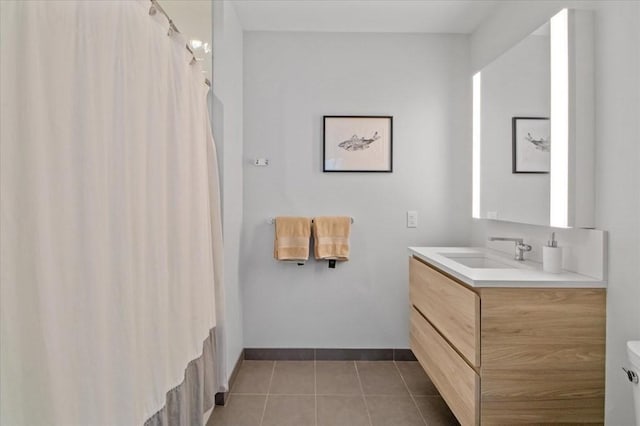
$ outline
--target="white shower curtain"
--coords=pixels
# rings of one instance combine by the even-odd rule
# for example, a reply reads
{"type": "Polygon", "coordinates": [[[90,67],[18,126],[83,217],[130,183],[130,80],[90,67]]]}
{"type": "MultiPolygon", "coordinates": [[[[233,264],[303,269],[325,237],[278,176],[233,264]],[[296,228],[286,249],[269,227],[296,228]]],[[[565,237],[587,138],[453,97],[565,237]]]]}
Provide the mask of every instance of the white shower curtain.
{"type": "Polygon", "coordinates": [[[182,35],[167,36],[168,23],[159,13],[149,16],[149,1],[0,1],[0,104],[0,242],[0,425],[128,425],[202,422],[194,414],[167,415],[169,401],[181,410],[195,410],[185,398],[197,398],[195,411],[211,409],[212,388],[202,390],[203,382],[212,380],[210,367],[216,321],[214,279],[220,279],[221,238],[216,164],[206,108],[206,89],[199,65],[191,65],[182,35]]]}

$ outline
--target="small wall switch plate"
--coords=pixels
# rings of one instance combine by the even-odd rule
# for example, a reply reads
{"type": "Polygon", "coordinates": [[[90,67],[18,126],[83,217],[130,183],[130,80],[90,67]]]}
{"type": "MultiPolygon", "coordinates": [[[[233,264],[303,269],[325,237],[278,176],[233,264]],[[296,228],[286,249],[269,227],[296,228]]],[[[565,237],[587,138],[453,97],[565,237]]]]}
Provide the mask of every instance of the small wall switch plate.
{"type": "Polygon", "coordinates": [[[269,165],[269,159],[267,158],[256,158],[255,160],[254,158],[253,165],[255,166],[264,167],[269,165]]]}
{"type": "Polygon", "coordinates": [[[498,219],[498,212],[496,211],[488,211],[487,214],[487,219],[496,220],[498,219]]]}
{"type": "Polygon", "coordinates": [[[407,228],[417,228],[418,224],[418,212],[416,211],[407,211],[407,228]]]}

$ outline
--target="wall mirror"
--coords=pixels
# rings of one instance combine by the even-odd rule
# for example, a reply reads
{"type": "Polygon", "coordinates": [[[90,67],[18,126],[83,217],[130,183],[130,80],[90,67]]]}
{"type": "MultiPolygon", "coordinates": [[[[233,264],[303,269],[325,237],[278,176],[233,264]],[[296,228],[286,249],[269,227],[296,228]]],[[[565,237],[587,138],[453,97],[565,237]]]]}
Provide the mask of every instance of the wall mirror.
{"type": "Polygon", "coordinates": [[[482,69],[473,77],[473,217],[557,227],[593,227],[594,210],[593,17],[590,11],[564,9],[482,69]]]}

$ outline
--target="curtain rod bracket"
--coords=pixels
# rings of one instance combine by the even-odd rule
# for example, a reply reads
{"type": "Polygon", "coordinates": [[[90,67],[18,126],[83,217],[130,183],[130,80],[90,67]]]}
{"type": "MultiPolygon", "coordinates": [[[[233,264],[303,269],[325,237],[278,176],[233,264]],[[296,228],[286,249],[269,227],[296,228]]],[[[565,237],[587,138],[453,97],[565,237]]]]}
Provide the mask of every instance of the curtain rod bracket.
{"type": "MultiPolygon", "coordinates": [[[[149,0],[151,4],[149,11],[149,15],[153,16],[158,12],[165,16],[169,24],[169,28],[167,34],[170,38],[174,34],[180,32],[172,20],[157,1],[158,0],[149,0]]],[[[190,61],[190,65],[193,65],[198,61],[194,52],[188,44],[186,44],[186,48],[192,56],[192,60],[190,61]]],[[[211,88],[211,82],[205,78],[205,84],[211,88]]]]}

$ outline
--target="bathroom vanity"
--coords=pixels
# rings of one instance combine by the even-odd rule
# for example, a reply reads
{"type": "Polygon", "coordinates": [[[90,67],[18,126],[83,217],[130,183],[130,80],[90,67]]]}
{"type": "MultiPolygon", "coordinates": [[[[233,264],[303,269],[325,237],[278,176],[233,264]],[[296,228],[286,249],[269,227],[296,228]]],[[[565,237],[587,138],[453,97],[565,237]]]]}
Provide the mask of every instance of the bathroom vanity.
{"type": "Polygon", "coordinates": [[[410,331],[411,347],[416,357],[462,425],[480,425],[531,423],[604,423],[605,333],[606,282],[570,272],[556,274],[544,273],[536,262],[510,260],[506,255],[483,248],[419,247],[410,249],[410,331]]]}

